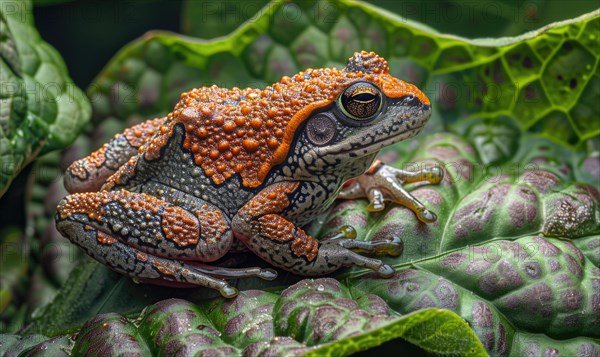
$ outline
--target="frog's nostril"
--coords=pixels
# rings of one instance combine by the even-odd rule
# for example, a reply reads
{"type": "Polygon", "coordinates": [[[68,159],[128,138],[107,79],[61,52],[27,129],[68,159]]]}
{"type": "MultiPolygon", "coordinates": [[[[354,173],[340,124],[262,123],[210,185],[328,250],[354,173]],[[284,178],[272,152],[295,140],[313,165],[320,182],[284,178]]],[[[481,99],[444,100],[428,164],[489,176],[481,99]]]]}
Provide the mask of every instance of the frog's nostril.
{"type": "Polygon", "coordinates": [[[407,106],[418,106],[422,104],[420,100],[416,97],[413,95],[409,95],[405,97],[403,101],[403,104],[407,106]]]}

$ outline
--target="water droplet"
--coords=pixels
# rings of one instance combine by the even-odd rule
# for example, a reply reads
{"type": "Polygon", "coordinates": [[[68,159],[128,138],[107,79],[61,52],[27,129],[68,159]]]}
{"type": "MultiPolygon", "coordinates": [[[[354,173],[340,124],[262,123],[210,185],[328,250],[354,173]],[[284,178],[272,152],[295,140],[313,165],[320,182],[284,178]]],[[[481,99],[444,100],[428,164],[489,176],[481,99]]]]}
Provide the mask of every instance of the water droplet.
{"type": "Polygon", "coordinates": [[[316,290],[321,292],[325,290],[324,286],[322,285],[318,285],[316,289],[316,290]]]}

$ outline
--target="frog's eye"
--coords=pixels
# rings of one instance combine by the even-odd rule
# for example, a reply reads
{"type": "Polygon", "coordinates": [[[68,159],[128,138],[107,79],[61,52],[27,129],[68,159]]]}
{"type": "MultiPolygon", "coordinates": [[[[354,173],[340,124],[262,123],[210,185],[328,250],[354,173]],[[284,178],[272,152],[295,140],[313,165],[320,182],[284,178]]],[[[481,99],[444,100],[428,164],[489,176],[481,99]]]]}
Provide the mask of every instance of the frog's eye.
{"type": "Polygon", "coordinates": [[[344,114],[349,117],[356,120],[363,121],[371,118],[379,112],[382,106],[382,95],[380,89],[371,83],[363,82],[353,84],[344,90],[344,91],[339,98],[339,106],[344,114]]]}
{"type": "Polygon", "coordinates": [[[330,142],[334,137],[337,132],[337,128],[334,120],[329,114],[325,113],[319,113],[309,119],[306,128],[308,138],[313,144],[318,145],[324,145],[330,142]]]}

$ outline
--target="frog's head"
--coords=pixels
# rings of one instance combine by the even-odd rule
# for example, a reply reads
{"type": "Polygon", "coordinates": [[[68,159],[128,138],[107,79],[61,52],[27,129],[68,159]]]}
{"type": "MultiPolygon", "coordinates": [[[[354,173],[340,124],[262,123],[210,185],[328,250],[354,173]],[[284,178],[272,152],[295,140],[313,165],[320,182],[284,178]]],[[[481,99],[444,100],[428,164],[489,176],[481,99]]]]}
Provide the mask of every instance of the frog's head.
{"type": "Polygon", "coordinates": [[[359,175],[366,170],[378,152],[383,148],[418,134],[431,115],[430,101],[418,88],[390,75],[386,61],[373,53],[354,53],[342,73],[344,80],[338,80],[339,85],[329,103],[312,111],[298,128],[289,158],[296,162],[288,161],[295,168],[294,177],[307,177],[322,173],[334,173],[342,178],[359,175]]]}

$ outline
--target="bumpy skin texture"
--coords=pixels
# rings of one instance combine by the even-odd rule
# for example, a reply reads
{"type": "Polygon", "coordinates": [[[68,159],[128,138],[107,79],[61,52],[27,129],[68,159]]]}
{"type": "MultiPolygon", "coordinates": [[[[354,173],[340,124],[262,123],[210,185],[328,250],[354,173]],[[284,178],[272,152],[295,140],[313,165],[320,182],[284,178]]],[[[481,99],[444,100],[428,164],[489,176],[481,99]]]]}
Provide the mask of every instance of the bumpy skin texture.
{"type": "MultiPolygon", "coordinates": [[[[237,293],[222,278],[250,276],[272,279],[276,274],[271,269],[226,269],[203,264],[217,260],[230,250],[235,240],[240,240],[253,252],[274,265],[295,273],[306,275],[326,274],[345,266],[365,266],[386,277],[394,271],[379,260],[358,255],[351,250],[381,254],[401,254],[403,244],[398,238],[373,243],[359,242],[349,238],[351,230],[324,241],[318,241],[299,228],[323,212],[332,204],[344,182],[365,172],[381,148],[416,135],[430,116],[429,100],[418,88],[389,75],[387,61],[373,53],[361,52],[353,55],[344,69],[309,69],[263,89],[224,89],[214,86],[195,89],[183,94],[172,112],[164,118],[153,119],[129,129],[89,156],[72,164],[65,175],[65,185],[72,194],[59,203],[56,219],[58,230],[94,258],[121,273],[144,280],[206,286],[219,290],[226,297],[237,293]]],[[[378,197],[377,192],[386,192],[385,198],[398,201],[417,212],[420,219],[425,208],[402,190],[394,179],[403,180],[408,174],[391,168],[380,170],[370,169],[371,179],[357,181],[348,197],[378,197]],[[376,176],[376,172],[385,173],[385,179],[376,176]]],[[[440,170],[429,170],[426,175],[415,174],[432,183],[439,182],[440,170]]]]}

